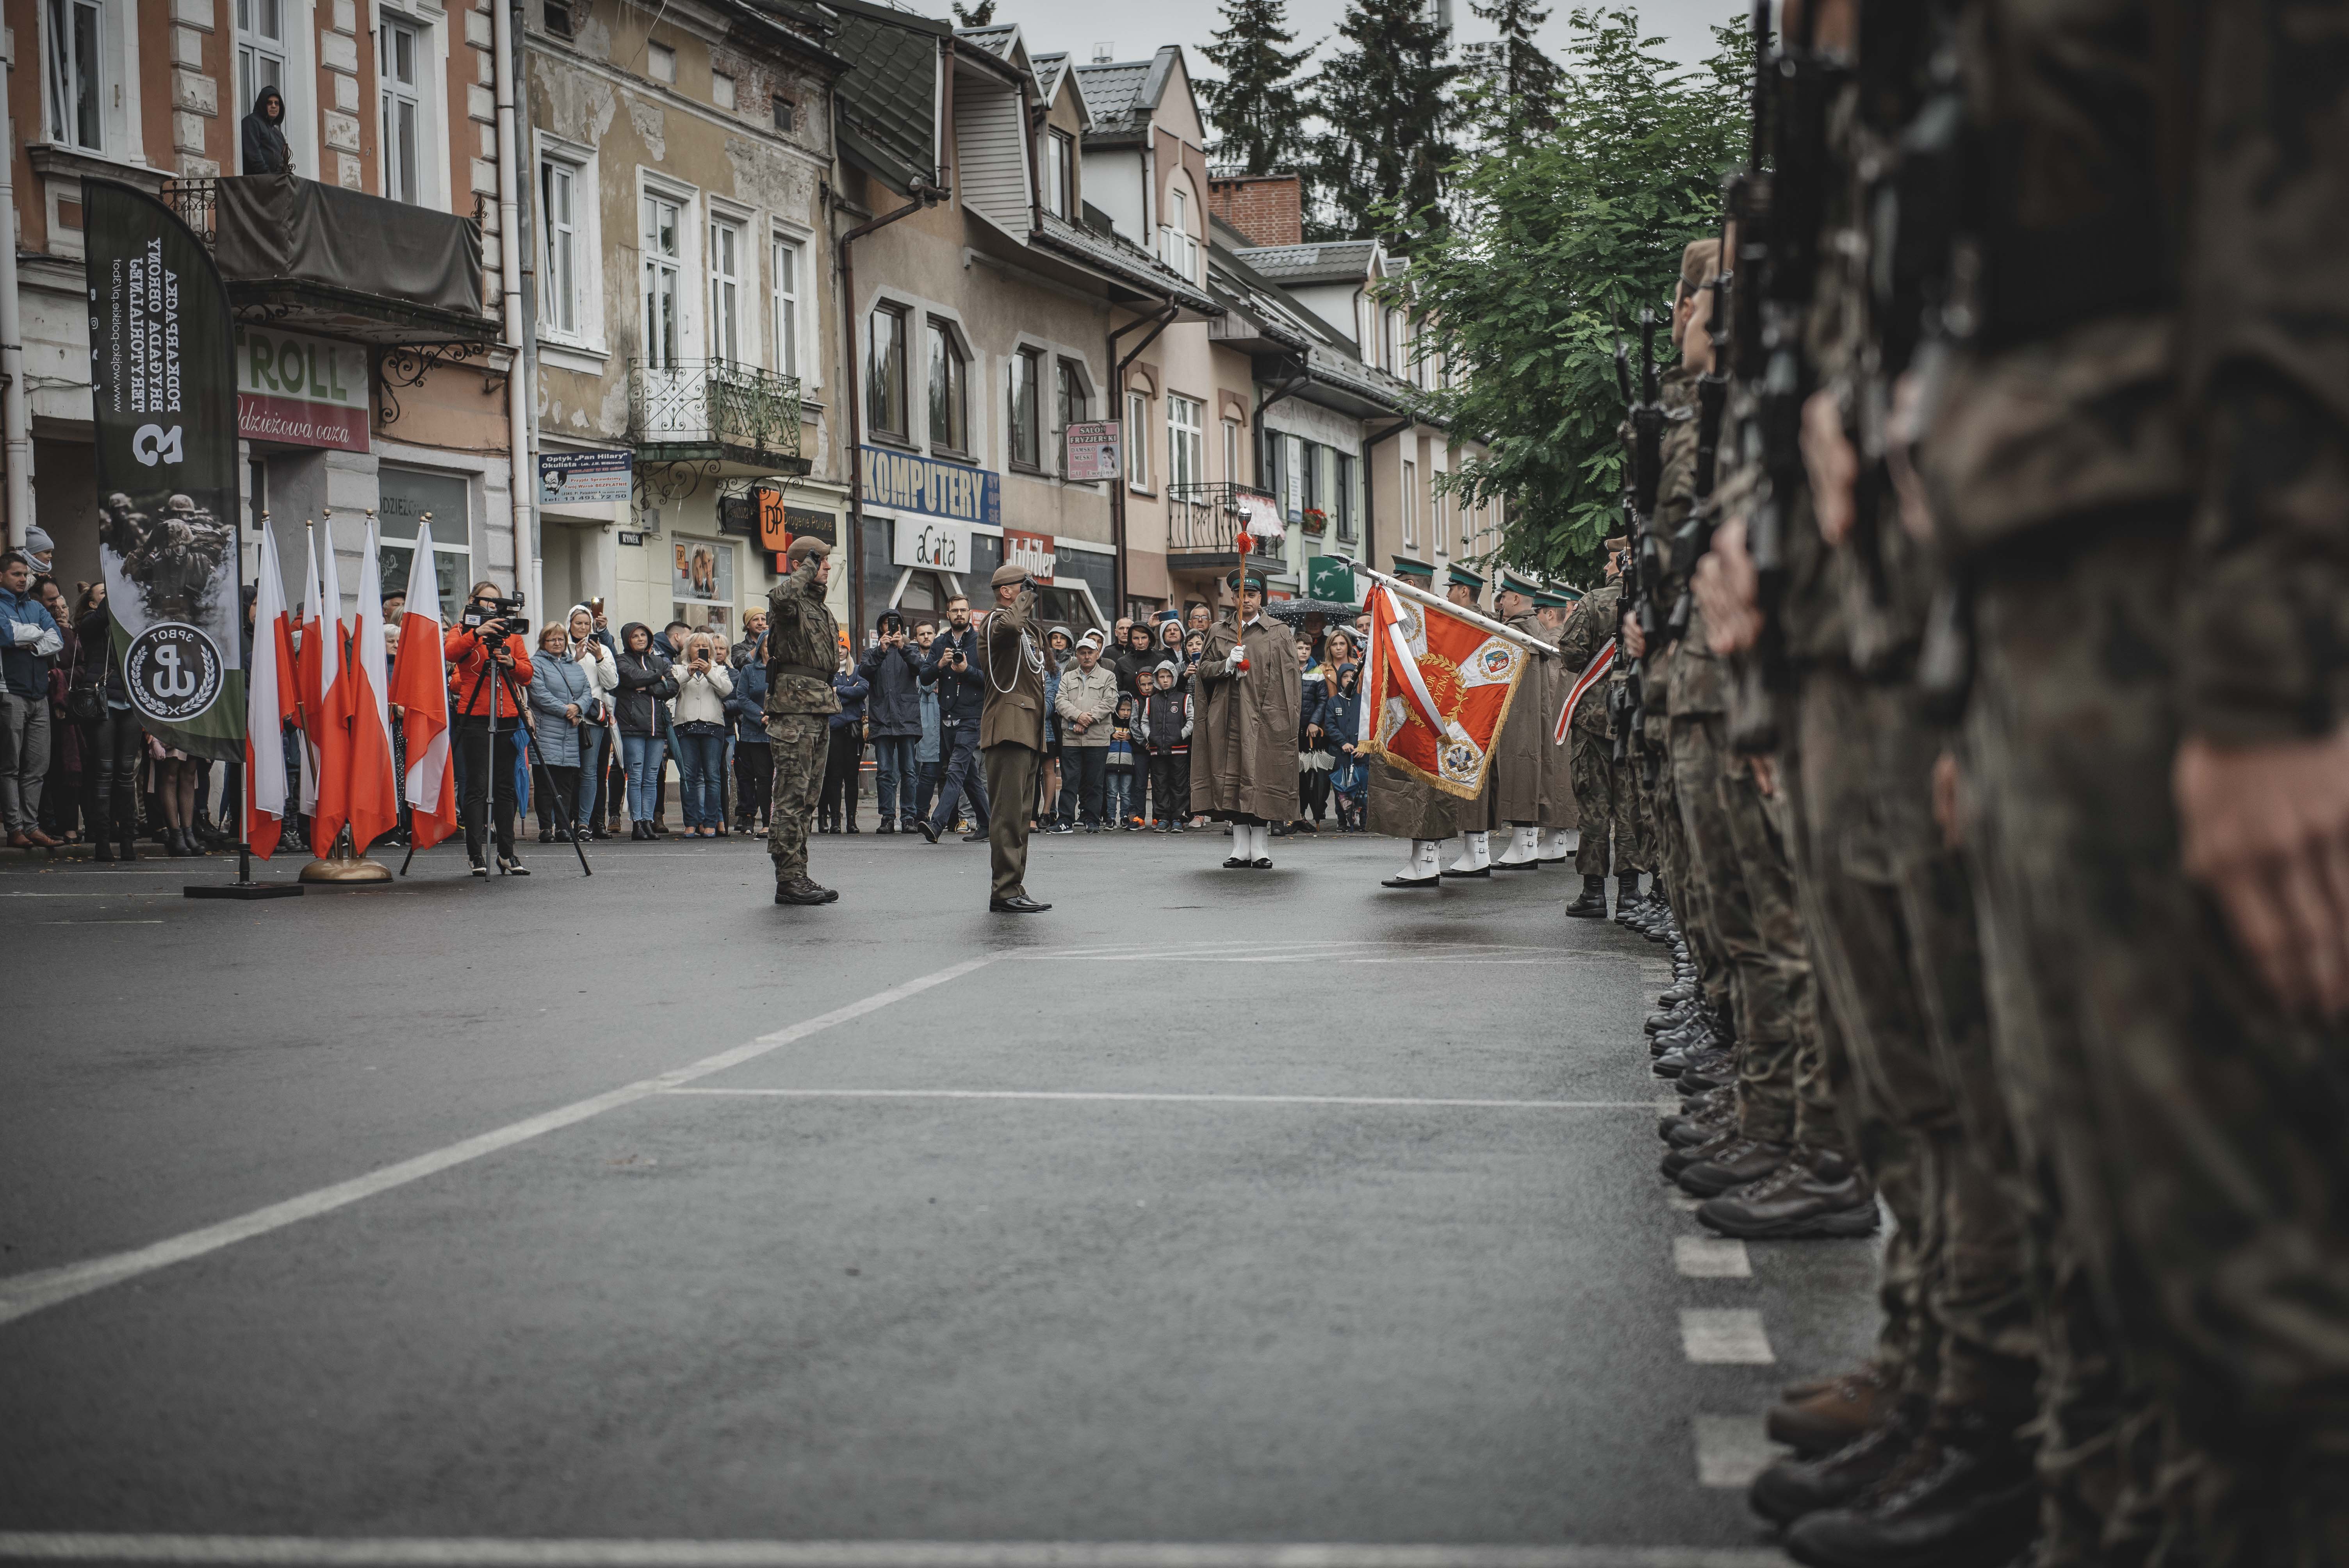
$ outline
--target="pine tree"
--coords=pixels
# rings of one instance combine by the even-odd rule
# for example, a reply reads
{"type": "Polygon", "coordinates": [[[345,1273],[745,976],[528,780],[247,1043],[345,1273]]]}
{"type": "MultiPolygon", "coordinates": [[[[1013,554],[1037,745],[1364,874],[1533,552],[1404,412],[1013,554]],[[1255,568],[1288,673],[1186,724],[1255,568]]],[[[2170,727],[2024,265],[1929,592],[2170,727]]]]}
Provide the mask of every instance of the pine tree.
{"type": "Polygon", "coordinates": [[[1315,202],[1308,222],[1317,239],[1390,238],[1413,230],[1444,231],[1442,171],[1455,155],[1451,88],[1461,69],[1450,61],[1450,36],[1424,0],[1352,0],[1339,30],[1342,43],[1314,79],[1312,110],[1328,128],[1314,142],[1315,202]]]}
{"type": "Polygon", "coordinates": [[[1286,0],[1225,0],[1221,12],[1224,25],[1203,52],[1225,75],[1220,78],[1202,78],[1197,85],[1217,135],[1211,154],[1216,163],[1237,165],[1249,174],[1264,174],[1288,164],[1304,150],[1303,110],[1295,74],[1312,51],[1286,48],[1296,37],[1286,26],[1286,0]]]}
{"type": "Polygon", "coordinates": [[[1478,18],[1495,24],[1500,35],[1494,42],[1482,46],[1480,57],[1495,127],[1506,138],[1550,129],[1557,120],[1552,100],[1559,88],[1559,68],[1536,43],[1534,35],[1548,19],[1550,12],[1528,0],[1497,0],[1490,5],[1471,1],[1471,9],[1478,18]]]}
{"type": "Polygon", "coordinates": [[[972,28],[992,26],[998,0],[979,0],[976,5],[967,7],[957,0],[951,0],[950,8],[959,26],[972,28]]]}

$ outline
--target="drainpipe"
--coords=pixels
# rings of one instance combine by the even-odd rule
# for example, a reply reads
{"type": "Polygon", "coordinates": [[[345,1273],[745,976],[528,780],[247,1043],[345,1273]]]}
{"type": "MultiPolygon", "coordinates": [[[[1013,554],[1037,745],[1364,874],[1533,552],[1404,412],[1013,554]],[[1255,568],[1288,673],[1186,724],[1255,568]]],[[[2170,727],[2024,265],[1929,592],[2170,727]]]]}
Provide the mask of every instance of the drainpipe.
{"type": "MultiPolygon", "coordinates": [[[[1164,310],[1155,315],[1142,317],[1107,334],[1106,356],[1112,367],[1109,397],[1123,433],[1125,414],[1123,377],[1130,365],[1175,319],[1180,307],[1170,299],[1164,310]],[[1118,341],[1123,335],[1147,325],[1152,328],[1122,359],[1118,356],[1118,341]]],[[[1126,555],[1126,498],[1131,477],[1124,473],[1121,453],[1121,474],[1112,483],[1113,592],[1112,622],[1124,612],[1128,584],[1126,555]]]]}
{"type": "MultiPolygon", "coordinates": [[[[527,46],[521,5],[509,6],[515,54],[515,133],[519,168],[517,171],[518,204],[516,245],[519,253],[523,325],[524,374],[525,436],[533,458],[529,491],[532,518],[532,594],[543,595],[543,520],[537,492],[534,457],[540,447],[539,412],[537,407],[539,349],[535,263],[535,176],[534,137],[527,120],[527,46]]],[[[566,607],[543,606],[542,614],[566,607]]]]}
{"type": "MultiPolygon", "coordinates": [[[[35,517],[32,445],[29,438],[16,263],[16,213],[13,187],[13,148],[0,157],[0,220],[6,223],[5,233],[0,233],[0,376],[5,378],[5,394],[0,394],[0,442],[5,442],[6,499],[5,536],[9,548],[22,548],[35,517]]],[[[8,113],[8,73],[13,70],[13,58],[0,67],[0,123],[6,123],[8,113]]]]}
{"type": "Polygon", "coordinates": [[[1364,437],[1361,444],[1361,463],[1363,490],[1363,562],[1376,570],[1378,558],[1375,545],[1374,517],[1375,481],[1371,467],[1371,449],[1391,438],[1414,426],[1415,420],[1404,418],[1376,435],[1364,437]]]}
{"type": "Polygon", "coordinates": [[[524,592],[543,615],[543,562],[535,529],[535,469],[532,460],[529,424],[531,392],[526,363],[518,186],[519,140],[516,129],[516,57],[512,10],[500,4],[492,10],[500,233],[501,341],[509,355],[506,391],[510,473],[511,525],[524,592]]]}

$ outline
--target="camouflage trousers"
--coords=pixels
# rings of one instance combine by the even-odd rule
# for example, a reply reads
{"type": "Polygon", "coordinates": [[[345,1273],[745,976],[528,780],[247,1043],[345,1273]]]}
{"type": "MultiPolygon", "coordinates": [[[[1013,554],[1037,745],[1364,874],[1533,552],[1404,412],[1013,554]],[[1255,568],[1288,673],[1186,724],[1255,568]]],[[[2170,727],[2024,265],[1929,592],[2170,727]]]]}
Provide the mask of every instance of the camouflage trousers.
{"type": "Polygon", "coordinates": [[[829,736],[829,717],[822,714],[768,714],[764,724],[772,745],[774,772],[769,847],[779,882],[808,874],[807,840],[822,789],[829,736]]]}
{"type": "Polygon", "coordinates": [[[1628,874],[1650,869],[1650,860],[1639,833],[1634,773],[1636,758],[1619,764],[1613,760],[1611,739],[1602,734],[1578,729],[1572,731],[1569,764],[1573,790],[1580,819],[1580,837],[1576,857],[1577,871],[1584,875],[1628,874]]]}
{"type": "Polygon", "coordinates": [[[1665,727],[1667,743],[1661,753],[1655,792],[1658,812],[1653,845],[1657,872],[1697,970],[1699,985],[1706,1004],[1731,1024],[1733,1037],[1737,1037],[1737,1002],[1732,987],[1730,962],[1707,898],[1706,870],[1686,831],[1677,776],[1681,738],[1677,727],[1665,727]]]}
{"type": "Polygon", "coordinates": [[[1729,750],[1722,715],[1694,714],[1671,720],[1675,802],[1692,864],[1691,882],[1728,958],[1740,1045],[1739,1128],[1749,1137],[1777,1142],[1793,1141],[1795,1118],[1795,1066],[1799,1047],[1816,1034],[1810,967],[1785,851],[1746,762],[1729,750]]]}
{"type": "Polygon", "coordinates": [[[2304,1565],[2349,1562],[2349,1030],[2285,1016],[2237,950],[2206,895],[2182,877],[2169,772],[2181,731],[2171,650],[2188,594],[2181,522],[2139,516],[2075,532],[2059,551],[2003,555],[1976,585],[1977,679],[1968,722],[1968,831],[1977,857],[1992,1002],[2023,1153],[2053,1167],[2066,1232],[2119,1348],[2122,1372],[2142,1383],[2124,1395],[2120,1448],[2141,1456],[2149,1406],[2169,1424],[2162,1475],[2163,1561],[2304,1565]]]}

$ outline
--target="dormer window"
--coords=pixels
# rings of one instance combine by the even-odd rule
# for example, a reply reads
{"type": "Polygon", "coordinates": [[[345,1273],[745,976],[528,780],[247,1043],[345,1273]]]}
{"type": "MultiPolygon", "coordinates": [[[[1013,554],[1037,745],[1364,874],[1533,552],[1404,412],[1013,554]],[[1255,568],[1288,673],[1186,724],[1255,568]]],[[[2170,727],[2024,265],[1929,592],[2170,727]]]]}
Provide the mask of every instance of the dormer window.
{"type": "Polygon", "coordinates": [[[1198,282],[1198,242],[1190,226],[1190,205],[1188,192],[1182,188],[1170,189],[1167,211],[1168,222],[1161,230],[1161,260],[1187,282],[1198,282]]]}
{"type": "Polygon", "coordinates": [[[1048,129],[1045,140],[1042,175],[1044,189],[1042,193],[1044,211],[1057,217],[1073,222],[1076,213],[1074,139],[1067,132],[1055,129],[1048,129]]]}

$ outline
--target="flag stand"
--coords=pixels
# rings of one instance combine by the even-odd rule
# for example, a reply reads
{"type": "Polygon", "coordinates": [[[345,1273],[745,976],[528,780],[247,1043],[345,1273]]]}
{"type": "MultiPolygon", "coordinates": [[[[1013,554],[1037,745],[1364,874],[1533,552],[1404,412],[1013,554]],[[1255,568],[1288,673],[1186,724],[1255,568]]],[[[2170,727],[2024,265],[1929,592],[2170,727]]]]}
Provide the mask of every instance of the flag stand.
{"type": "Polygon", "coordinates": [[[183,887],[183,896],[190,899],[251,900],[300,896],[304,890],[297,882],[256,882],[250,876],[250,846],[242,841],[239,844],[238,878],[231,884],[193,884],[183,887]]]}
{"type": "Polygon", "coordinates": [[[302,882],[348,884],[388,882],[393,880],[392,871],[381,862],[357,854],[347,823],[339,833],[329,856],[312,860],[298,875],[302,882]]]}

